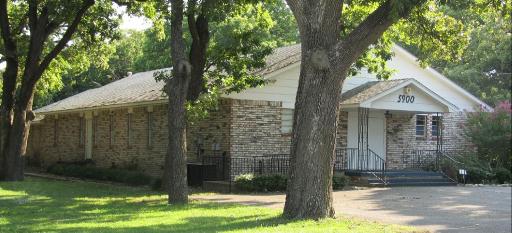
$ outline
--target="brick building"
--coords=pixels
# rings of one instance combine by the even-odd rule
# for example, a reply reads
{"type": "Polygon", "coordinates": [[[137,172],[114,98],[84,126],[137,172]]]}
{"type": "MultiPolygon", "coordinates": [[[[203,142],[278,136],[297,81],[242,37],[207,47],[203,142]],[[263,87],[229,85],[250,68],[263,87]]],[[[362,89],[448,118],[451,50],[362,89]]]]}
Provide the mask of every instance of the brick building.
{"type": "MultiPolygon", "coordinates": [[[[401,47],[393,46],[394,56],[387,64],[396,71],[390,80],[380,81],[375,76],[364,71],[346,80],[342,91],[343,95],[337,129],[337,155],[342,156],[344,170],[359,169],[372,170],[381,169],[380,161],[389,169],[403,169],[412,168],[432,158],[432,151],[465,151],[471,146],[465,141],[460,124],[464,123],[465,112],[487,105],[431,68],[421,68],[415,58],[401,47]]],[[[32,123],[27,155],[29,161],[38,161],[44,167],[60,161],[77,161],[92,159],[98,167],[134,167],[153,176],[161,175],[167,147],[167,127],[166,98],[162,93],[163,83],[155,81],[152,71],[134,74],[99,88],[92,89],[36,110],[40,120],[32,123]]],[[[207,159],[216,157],[249,159],[275,155],[285,155],[289,153],[291,136],[293,112],[300,68],[300,44],[277,49],[267,60],[267,67],[256,72],[271,81],[267,85],[223,96],[217,109],[211,112],[206,120],[189,125],[187,135],[188,158],[192,162],[203,162],[207,159]]],[[[229,170],[231,177],[248,171],[250,166],[233,162],[227,166],[223,164],[222,170],[229,170]]]]}

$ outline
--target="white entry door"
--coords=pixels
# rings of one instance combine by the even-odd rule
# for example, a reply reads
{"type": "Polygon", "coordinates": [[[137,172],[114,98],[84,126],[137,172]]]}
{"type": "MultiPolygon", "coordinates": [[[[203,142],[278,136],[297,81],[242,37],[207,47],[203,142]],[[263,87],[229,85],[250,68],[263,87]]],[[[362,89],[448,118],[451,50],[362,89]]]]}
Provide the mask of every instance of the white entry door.
{"type": "MultiPolygon", "coordinates": [[[[385,161],[386,157],[386,145],[385,141],[386,139],[385,128],[386,122],[384,114],[380,112],[374,112],[370,111],[370,115],[368,121],[368,147],[385,161]]],[[[348,148],[358,148],[358,111],[348,112],[348,123],[347,142],[348,148]]],[[[355,157],[351,158],[348,158],[349,168],[355,168],[358,161],[354,161],[355,157]]]]}

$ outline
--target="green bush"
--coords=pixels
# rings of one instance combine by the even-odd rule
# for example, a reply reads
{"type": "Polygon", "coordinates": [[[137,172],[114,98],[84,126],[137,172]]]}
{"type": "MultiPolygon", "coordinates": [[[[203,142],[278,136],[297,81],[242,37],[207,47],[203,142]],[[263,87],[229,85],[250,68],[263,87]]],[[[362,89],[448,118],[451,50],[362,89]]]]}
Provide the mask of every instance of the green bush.
{"type": "Polygon", "coordinates": [[[493,178],[492,173],[491,173],[488,171],[479,167],[469,167],[468,169],[467,167],[467,172],[468,178],[467,182],[470,183],[478,184],[487,182],[487,183],[491,182],[493,178]]]}
{"type": "Polygon", "coordinates": [[[503,167],[510,168],[512,160],[512,150],[511,145],[512,135],[511,130],[512,109],[509,101],[505,101],[497,104],[493,111],[489,112],[486,110],[468,113],[466,123],[461,126],[463,129],[467,138],[476,146],[477,150],[478,159],[488,164],[493,168],[503,167]]]}
{"type": "MultiPolygon", "coordinates": [[[[255,176],[252,174],[244,174],[236,177],[234,181],[235,185],[238,189],[242,191],[255,192],[267,192],[286,191],[287,182],[287,178],[285,176],[277,174],[273,175],[265,175],[255,176]]],[[[343,175],[334,175],[332,184],[334,190],[338,190],[342,188],[347,185],[348,181],[347,177],[343,175]]]]}
{"type": "Polygon", "coordinates": [[[48,172],[53,174],[72,177],[89,179],[110,181],[124,183],[132,185],[146,185],[151,184],[152,180],[149,176],[137,171],[132,171],[120,169],[113,169],[101,168],[90,166],[85,165],[67,164],[54,164],[47,169],[48,172]]]}
{"type": "Polygon", "coordinates": [[[243,174],[236,177],[235,178],[234,183],[236,187],[240,190],[245,191],[255,191],[255,187],[253,182],[254,176],[253,174],[243,174]]]}
{"type": "Polygon", "coordinates": [[[344,175],[334,175],[332,185],[334,190],[340,190],[344,188],[348,183],[348,177],[344,175]]]}
{"type": "Polygon", "coordinates": [[[496,181],[500,184],[508,183],[512,183],[512,176],[511,172],[507,169],[505,168],[498,168],[496,169],[495,170],[495,177],[496,181]]]}
{"type": "Polygon", "coordinates": [[[279,175],[268,175],[266,176],[258,176],[254,177],[253,182],[256,189],[255,191],[271,192],[280,191],[286,191],[287,182],[287,178],[285,176],[279,175]]]}

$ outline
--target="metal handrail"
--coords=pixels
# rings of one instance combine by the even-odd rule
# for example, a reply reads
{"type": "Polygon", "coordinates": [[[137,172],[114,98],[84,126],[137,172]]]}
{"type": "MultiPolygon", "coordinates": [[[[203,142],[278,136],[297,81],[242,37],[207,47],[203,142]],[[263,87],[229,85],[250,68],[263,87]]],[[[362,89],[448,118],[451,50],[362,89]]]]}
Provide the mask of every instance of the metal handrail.
{"type": "Polygon", "coordinates": [[[387,184],[386,173],[386,164],[385,160],[376,153],[370,149],[368,149],[369,153],[374,157],[374,162],[378,162],[377,161],[379,162],[374,164],[377,165],[378,170],[375,170],[370,173],[373,175],[381,181],[385,185],[387,184]]]}
{"type": "Polygon", "coordinates": [[[442,151],[438,151],[436,154],[436,170],[452,181],[456,183],[459,183],[457,174],[455,174],[455,177],[452,177],[443,170],[440,163],[442,158],[447,158],[449,162],[453,163],[454,167],[455,167],[458,169],[463,169],[465,168],[465,164],[455,159],[449,155],[442,151]]]}

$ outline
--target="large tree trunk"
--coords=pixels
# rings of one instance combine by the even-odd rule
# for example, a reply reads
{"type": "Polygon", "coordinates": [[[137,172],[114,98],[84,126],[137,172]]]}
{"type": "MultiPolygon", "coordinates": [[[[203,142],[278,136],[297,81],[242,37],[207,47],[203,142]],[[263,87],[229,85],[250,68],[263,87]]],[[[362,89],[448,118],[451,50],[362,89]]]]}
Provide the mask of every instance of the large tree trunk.
{"type": "Polygon", "coordinates": [[[183,0],[173,0],[171,3],[171,54],[173,66],[172,77],[167,81],[166,88],[169,100],[168,109],[169,138],[168,153],[166,160],[166,169],[168,177],[168,204],[183,204],[188,202],[187,172],[186,161],[186,103],[188,86],[190,81],[191,65],[187,60],[185,54],[185,43],[183,37],[182,21],[183,21],[183,0]]]}
{"type": "MultiPolygon", "coordinates": [[[[334,216],[334,211],[332,207],[332,169],[337,122],[337,115],[342,83],[349,67],[341,67],[329,60],[328,49],[334,45],[336,40],[327,41],[324,33],[319,32],[307,34],[312,36],[302,39],[302,50],[301,69],[296,102],[291,151],[291,162],[290,177],[288,185],[286,202],[284,212],[285,216],[292,218],[309,218],[316,219],[328,216],[334,216]]],[[[335,29],[322,28],[322,29],[335,31],[335,29]]],[[[312,28],[307,30],[316,30],[312,28]]]]}
{"type": "Polygon", "coordinates": [[[305,0],[287,0],[288,4],[293,12],[299,26],[302,53],[299,83],[296,99],[291,150],[291,161],[284,214],[287,218],[303,218],[316,219],[335,216],[332,206],[332,181],[337,121],[342,85],[347,75],[351,65],[364,51],[370,45],[376,42],[389,27],[400,18],[408,15],[414,6],[422,2],[422,0],[408,2],[405,6],[393,9],[397,4],[389,0],[384,3],[345,37],[341,39],[341,8],[342,0],[335,1],[305,0]]]}

